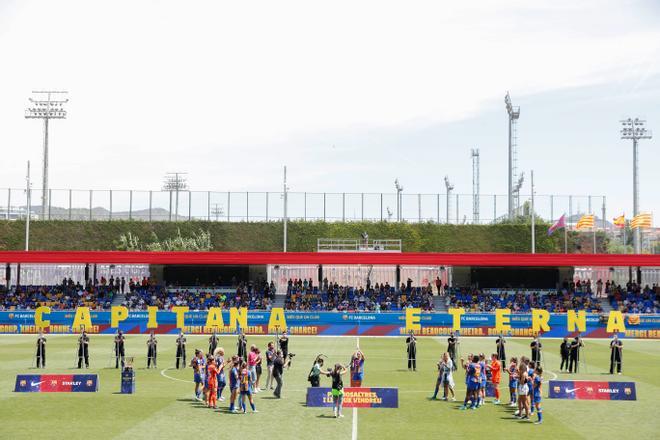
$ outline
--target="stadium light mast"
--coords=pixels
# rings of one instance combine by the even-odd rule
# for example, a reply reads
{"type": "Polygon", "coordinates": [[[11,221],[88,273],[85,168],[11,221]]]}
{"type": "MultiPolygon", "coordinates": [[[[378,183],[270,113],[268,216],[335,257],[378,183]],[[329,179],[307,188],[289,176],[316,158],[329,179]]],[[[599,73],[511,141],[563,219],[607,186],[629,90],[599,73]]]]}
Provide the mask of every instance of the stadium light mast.
{"type": "Polygon", "coordinates": [[[170,207],[169,208],[169,218],[171,222],[172,210],[172,192],[175,192],[175,221],[178,221],[179,213],[179,192],[189,189],[188,188],[185,176],[187,172],[167,172],[164,179],[163,191],[169,191],[170,195],[169,200],[170,207]]]}
{"type": "Polygon", "coordinates": [[[508,91],[505,96],[505,103],[508,116],[508,214],[509,220],[512,220],[514,216],[514,180],[516,179],[517,167],[517,121],[519,118],[521,108],[513,106],[508,91]]]}
{"type": "Polygon", "coordinates": [[[25,251],[29,250],[30,227],[31,213],[31,192],[30,169],[30,162],[28,159],[27,163],[26,186],[27,211],[26,216],[25,242],[25,251]]]}
{"type": "Polygon", "coordinates": [[[289,189],[287,185],[287,175],[286,165],[284,166],[283,185],[283,251],[287,253],[287,240],[288,204],[288,191],[289,189]]]}
{"type": "Polygon", "coordinates": [[[480,214],[479,202],[480,190],[480,165],[479,163],[480,159],[479,148],[475,149],[471,149],[472,167],[473,201],[473,223],[478,225],[480,214]]]}
{"type": "Polygon", "coordinates": [[[49,130],[49,119],[66,119],[67,113],[63,106],[68,102],[67,91],[32,91],[33,97],[29,98],[30,105],[25,111],[25,119],[42,119],[44,123],[43,148],[43,169],[42,192],[42,219],[46,219],[47,206],[49,202],[48,197],[49,190],[48,185],[48,164],[49,154],[48,150],[49,130]]]}
{"type": "Polygon", "coordinates": [[[395,186],[397,195],[396,205],[397,222],[401,222],[402,220],[402,206],[401,206],[403,186],[402,186],[399,181],[396,177],[394,184],[395,182],[395,186]]]}
{"type": "Polygon", "coordinates": [[[521,173],[513,189],[514,211],[514,217],[520,214],[520,192],[522,188],[524,181],[524,173],[521,173]]]}
{"type": "Polygon", "coordinates": [[[215,202],[214,207],[211,211],[211,214],[215,216],[216,223],[218,220],[219,222],[219,217],[223,215],[224,215],[224,211],[222,207],[218,204],[216,203],[215,202]]]}
{"type": "Polygon", "coordinates": [[[454,188],[454,185],[449,182],[448,176],[444,176],[444,181],[446,189],[446,223],[449,224],[450,220],[450,198],[451,192],[454,188]]]}
{"type": "MultiPolygon", "coordinates": [[[[621,131],[621,139],[633,140],[633,216],[639,215],[639,196],[638,145],[638,141],[642,139],[652,139],[652,133],[646,129],[646,121],[638,118],[630,118],[620,121],[622,126],[621,131]]],[[[640,228],[634,228],[633,232],[634,252],[637,254],[641,253],[641,237],[640,228]]]]}

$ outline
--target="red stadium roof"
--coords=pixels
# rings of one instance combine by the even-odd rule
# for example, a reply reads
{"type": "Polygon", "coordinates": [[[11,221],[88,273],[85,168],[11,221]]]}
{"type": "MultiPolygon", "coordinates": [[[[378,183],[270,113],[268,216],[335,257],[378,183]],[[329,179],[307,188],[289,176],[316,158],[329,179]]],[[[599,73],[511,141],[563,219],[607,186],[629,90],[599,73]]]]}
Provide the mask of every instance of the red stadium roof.
{"type": "Polygon", "coordinates": [[[410,253],[310,252],[158,252],[93,251],[0,251],[0,262],[13,263],[100,263],[123,264],[172,264],[205,265],[294,264],[354,264],[377,265],[426,265],[471,266],[556,267],[590,266],[603,267],[626,266],[660,267],[660,255],[606,254],[551,254],[475,253],[410,253]]]}

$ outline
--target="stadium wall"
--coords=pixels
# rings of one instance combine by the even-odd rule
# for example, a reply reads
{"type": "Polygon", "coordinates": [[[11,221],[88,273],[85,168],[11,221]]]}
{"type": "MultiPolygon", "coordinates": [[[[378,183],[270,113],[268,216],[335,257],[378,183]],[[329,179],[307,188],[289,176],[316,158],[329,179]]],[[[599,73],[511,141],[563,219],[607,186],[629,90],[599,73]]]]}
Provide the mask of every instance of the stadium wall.
{"type": "MultiPolygon", "coordinates": [[[[83,324],[89,333],[114,334],[118,328],[128,334],[146,334],[152,331],[161,334],[177,334],[180,329],[189,334],[209,334],[215,328],[219,334],[235,334],[239,328],[249,334],[259,335],[272,334],[284,328],[294,335],[345,336],[405,336],[408,327],[418,316],[420,328],[414,331],[421,336],[446,336],[456,327],[453,313],[435,313],[405,312],[381,313],[303,312],[285,312],[280,309],[248,312],[244,310],[188,311],[139,311],[123,314],[119,307],[113,311],[90,311],[79,307],[76,311],[54,311],[46,313],[31,311],[10,311],[0,312],[0,334],[34,334],[43,326],[48,333],[77,333],[83,324]]],[[[579,334],[586,338],[609,338],[615,331],[608,331],[608,325],[616,325],[616,331],[621,337],[645,339],[660,339],[660,315],[618,315],[621,319],[616,322],[606,315],[585,314],[585,330],[579,334]]],[[[498,318],[492,313],[473,313],[460,316],[460,328],[457,332],[462,336],[494,336],[500,333],[498,318]]],[[[502,332],[512,336],[530,337],[539,332],[534,329],[532,314],[511,314],[507,317],[512,330],[502,332]]],[[[576,336],[579,331],[568,331],[568,314],[550,314],[547,324],[550,328],[542,332],[544,337],[576,336]]]]}

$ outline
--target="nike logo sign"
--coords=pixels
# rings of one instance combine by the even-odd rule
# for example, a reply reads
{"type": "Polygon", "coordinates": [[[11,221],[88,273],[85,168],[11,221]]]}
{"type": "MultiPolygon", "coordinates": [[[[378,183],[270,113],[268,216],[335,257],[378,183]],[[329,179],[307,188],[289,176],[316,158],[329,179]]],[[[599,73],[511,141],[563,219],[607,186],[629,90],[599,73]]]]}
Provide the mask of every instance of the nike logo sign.
{"type": "Polygon", "coordinates": [[[32,380],[31,385],[33,387],[35,387],[41,384],[42,383],[46,381],[34,382],[32,380]]]}
{"type": "Polygon", "coordinates": [[[580,389],[581,388],[577,388],[571,389],[565,388],[565,392],[568,393],[575,392],[575,391],[580,389]]]}

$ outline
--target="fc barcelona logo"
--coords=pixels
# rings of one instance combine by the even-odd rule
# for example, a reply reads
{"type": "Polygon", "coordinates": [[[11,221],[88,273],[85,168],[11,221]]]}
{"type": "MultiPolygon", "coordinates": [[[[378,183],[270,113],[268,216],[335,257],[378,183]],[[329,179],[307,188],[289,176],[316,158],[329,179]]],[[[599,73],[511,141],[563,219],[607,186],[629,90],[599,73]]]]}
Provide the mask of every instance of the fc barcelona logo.
{"type": "Polygon", "coordinates": [[[554,385],[553,390],[555,393],[559,393],[561,388],[559,386],[555,386],[554,385]]]}
{"type": "Polygon", "coordinates": [[[56,386],[58,382],[56,381],[58,380],[51,380],[51,384],[52,386],[56,386]]]}
{"type": "Polygon", "coordinates": [[[92,380],[87,380],[86,382],[86,386],[92,386],[93,382],[92,380]]]}
{"type": "Polygon", "coordinates": [[[8,316],[8,317],[10,320],[14,318],[14,314],[13,313],[9,313],[8,316]]]}
{"type": "Polygon", "coordinates": [[[27,381],[25,380],[21,380],[20,382],[20,386],[25,386],[27,385],[27,381]]]}
{"type": "Polygon", "coordinates": [[[632,393],[631,388],[626,387],[625,389],[624,387],[624,393],[627,395],[631,395],[632,393]]]}
{"type": "Polygon", "coordinates": [[[586,389],[588,393],[593,393],[593,388],[591,387],[587,387],[586,389]]]}

